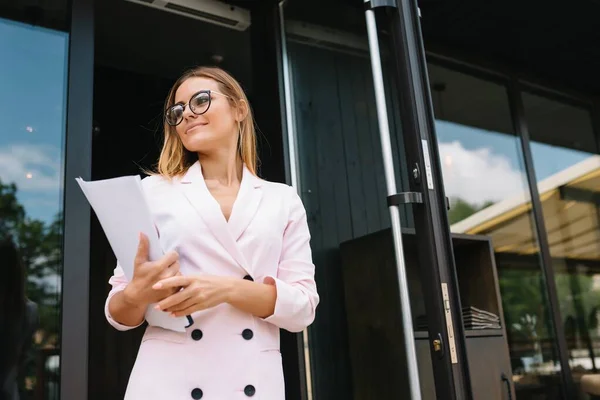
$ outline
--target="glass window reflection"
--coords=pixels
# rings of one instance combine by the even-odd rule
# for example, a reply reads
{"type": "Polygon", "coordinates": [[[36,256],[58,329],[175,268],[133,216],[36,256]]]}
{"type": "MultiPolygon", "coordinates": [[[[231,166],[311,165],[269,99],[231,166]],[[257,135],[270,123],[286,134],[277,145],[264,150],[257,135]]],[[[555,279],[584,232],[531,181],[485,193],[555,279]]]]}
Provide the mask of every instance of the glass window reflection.
{"type": "Polygon", "coordinates": [[[568,349],[569,364],[576,382],[586,372],[597,372],[600,367],[600,327],[599,323],[600,309],[600,158],[589,112],[583,108],[557,101],[531,93],[523,93],[523,100],[525,113],[532,142],[531,146],[537,181],[553,266],[556,276],[556,286],[568,349]]]}
{"type": "Polygon", "coordinates": [[[11,279],[2,281],[2,311],[0,325],[3,345],[17,350],[10,359],[4,357],[0,370],[0,382],[7,381],[6,388],[8,398],[19,392],[20,398],[57,399],[59,391],[60,306],[62,257],[61,248],[63,228],[62,210],[63,168],[63,148],[65,125],[68,34],[0,19],[0,138],[0,238],[2,245],[4,267],[13,271],[11,279]],[[22,315],[5,312],[9,304],[24,304],[22,315]],[[20,286],[19,269],[22,268],[24,292],[14,289],[20,286]]]}
{"type": "Polygon", "coordinates": [[[520,140],[515,134],[506,88],[502,85],[435,65],[429,65],[430,80],[436,121],[436,129],[446,194],[450,199],[449,221],[453,233],[485,235],[492,239],[498,275],[515,388],[519,399],[535,398],[542,393],[550,400],[560,395],[560,365],[550,315],[551,311],[539,254],[539,248],[532,218],[531,205],[520,140]]]}

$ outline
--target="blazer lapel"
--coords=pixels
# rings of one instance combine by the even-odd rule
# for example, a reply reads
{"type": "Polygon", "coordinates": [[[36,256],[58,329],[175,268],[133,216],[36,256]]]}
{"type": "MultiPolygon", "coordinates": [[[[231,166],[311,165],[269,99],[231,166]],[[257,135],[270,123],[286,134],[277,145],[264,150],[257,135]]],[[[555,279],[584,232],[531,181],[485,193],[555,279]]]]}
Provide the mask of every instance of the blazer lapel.
{"type": "Polygon", "coordinates": [[[233,207],[229,222],[229,230],[233,238],[236,242],[244,232],[256,214],[262,198],[262,190],[261,188],[263,181],[254,175],[244,166],[242,179],[240,189],[233,207]]]}
{"type": "Polygon", "coordinates": [[[183,193],[193,208],[195,209],[217,239],[245,272],[248,274],[250,269],[243,255],[238,248],[230,232],[228,224],[223,214],[219,204],[211,194],[206,186],[201,169],[200,163],[196,162],[190,167],[185,175],[180,181],[180,186],[183,193]]]}

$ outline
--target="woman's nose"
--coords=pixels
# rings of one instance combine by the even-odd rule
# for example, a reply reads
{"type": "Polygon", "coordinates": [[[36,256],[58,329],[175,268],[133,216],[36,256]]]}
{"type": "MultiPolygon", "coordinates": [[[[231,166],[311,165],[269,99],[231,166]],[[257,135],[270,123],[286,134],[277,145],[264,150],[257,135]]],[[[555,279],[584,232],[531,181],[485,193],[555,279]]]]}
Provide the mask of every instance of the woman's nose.
{"type": "Polygon", "coordinates": [[[191,117],[192,118],[194,118],[198,116],[191,111],[189,105],[187,108],[186,106],[183,112],[183,118],[187,119],[191,117]]]}

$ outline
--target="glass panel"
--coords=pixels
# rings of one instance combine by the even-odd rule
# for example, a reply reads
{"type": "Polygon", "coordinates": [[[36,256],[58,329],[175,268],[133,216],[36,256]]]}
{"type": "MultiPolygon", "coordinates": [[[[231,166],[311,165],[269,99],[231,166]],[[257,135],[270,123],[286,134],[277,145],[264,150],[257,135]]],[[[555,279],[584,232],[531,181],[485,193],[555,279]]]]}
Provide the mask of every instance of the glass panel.
{"type": "Polygon", "coordinates": [[[1,261],[3,277],[0,281],[0,304],[7,309],[0,310],[0,377],[9,376],[5,394],[11,399],[14,391],[21,392],[21,399],[58,399],[59,388],[60,322],[63,218],[62,213],[63,167],[63,146],[65,126],[67,58],[68,37],[66,33],[44,29],[0,19],[0,155],[0,219],[1,261]]]}
{"type": "Polygon", "coordinates": [[[600,328],[599,323],[600,285],[600,158],[589,111],[530,93],[523,93],[523,100],[528,127],[532,141],[531,145],[536,175],[553,266],[556,274],[556,285],[569,353],[569,361],[576,383],[586,371],[597,372],[600,367],[600,328]]]}
{"type": "MultiPolygon", "coordinates": [[[[504,86],[432,64],[429,69],[439,148],[446,193],[450,200],[449,220],[453,234],[483,235],[491,240],[497,270],[502,308],[494,301],[483,303],[492,313],[500,316],[508,338],[513,378],[519,399],[533,398],[537,393],[547,393],[552,399],[560,393],[560,367],[550,317],[550,311],[539,254],[539,248],[532,219],[531,204],[519,138],[514,133],[507,93],[504,86]]],[[[490,286],[485,289],[497,292],[493,279],[479,284],[490,286]]],[[[463,307],[478,305],[462,298],[463,307]]],[[[461,291],[473,281],[461,281],[461,291]]],[[[461,267],[457,256],[457,269],[461,267]]],[[[493,263],[486,268],[494,269],[493,263]]],[[[476,328],[475,324],[465,328],[476,328]]]]}
{"type": "MultiPolygon", "coordinates": [[[[311,397],[321,399],[381,398],[406,397],[409,393],[394,251],[392,244],[390,217],[386,202],[386,189],[364,12],[363,8],[332,1],[311,1],[289,1],[284,9],[286,34],[287,58],[290,67],[301,196],[306,207],[312,236],[311,242],[316,269],[316,279],[321,299],[314,324],[309,328],[306,354],[310,360],[309,377],[311,397]]],[[[418,272],[414,231],[406,230],[405,247],[413,316],[425,316],[425,310],[418,272]]],[[[400,161],[404,153],[395,91],[388,82],[389,95],[388,104],[396,175],[401,187],[407,176],[406,168],[400,161]]],[[[426,332],[416,339],[422,387],[428,398],[436,397],[426,332]]],[[[410,210],[402,209],[402,226],[408,227],[412,225],[410,210]]],[[[385,63],[392,62],[387,51],[385,63]]],[[[387,65],[385,77],[389,81],[387,65]]]]}

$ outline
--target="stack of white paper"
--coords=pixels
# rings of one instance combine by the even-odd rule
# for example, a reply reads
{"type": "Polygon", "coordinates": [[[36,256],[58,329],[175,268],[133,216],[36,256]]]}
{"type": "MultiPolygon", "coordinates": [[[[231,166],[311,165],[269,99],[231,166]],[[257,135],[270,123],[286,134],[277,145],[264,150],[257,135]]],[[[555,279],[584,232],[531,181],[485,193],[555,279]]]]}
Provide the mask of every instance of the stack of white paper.
{"type": "MultiPolygon", "coordinates": [[[[128,280],[133,278],[134,262],[139,242],[139,232],[145,233],[149,240],[149,257],[151,261],[159,259],[164,253],[159,240],[141,185],[141,178],[137,176],[127,176],[111,179],[87,182],[79,178],[75,178],[97,216],[116,257],[128,280]]],[[[157,326],[184,333],[187,322],[187,318],[173,318],[168,313],[154,309],[151,304],[146,311],[146,320],[150,325],[157,326]]]]}

